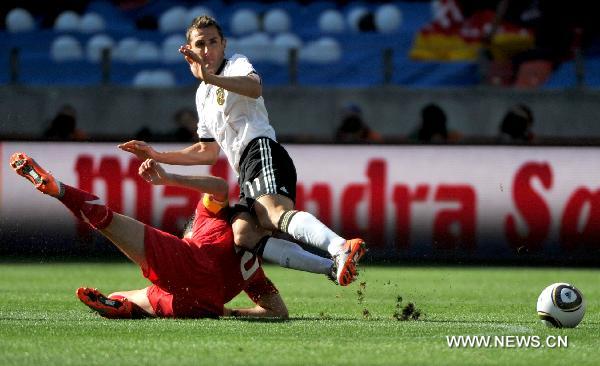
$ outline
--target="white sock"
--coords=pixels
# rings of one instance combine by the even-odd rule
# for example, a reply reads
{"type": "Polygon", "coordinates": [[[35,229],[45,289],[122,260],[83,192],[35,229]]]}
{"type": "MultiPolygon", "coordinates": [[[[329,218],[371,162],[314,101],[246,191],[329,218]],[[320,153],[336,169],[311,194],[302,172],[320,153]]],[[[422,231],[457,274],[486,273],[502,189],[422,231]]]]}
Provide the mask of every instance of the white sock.
{"type": "Polygon", "coordinates": [[[302,242],[316,247],[322,250],[328,251],[332,256],[338,253],[341,248],[345,244],[346,240],[335,233],[310,213],[303,211],[297,211],[291,218],[287,226],[286,232],[292,236],[293,238],[302,242]]]}
{"type": "Polygon", "coordinates": [[[314,273],[327,274],[330,272],[333,261],[330,259],[321,257],[306,251],[300,245],[285,240],[271,237],[266,242],[262,255],[263,259],[268,262],[276,263],[285,268],[289,268],[314,273]]]}

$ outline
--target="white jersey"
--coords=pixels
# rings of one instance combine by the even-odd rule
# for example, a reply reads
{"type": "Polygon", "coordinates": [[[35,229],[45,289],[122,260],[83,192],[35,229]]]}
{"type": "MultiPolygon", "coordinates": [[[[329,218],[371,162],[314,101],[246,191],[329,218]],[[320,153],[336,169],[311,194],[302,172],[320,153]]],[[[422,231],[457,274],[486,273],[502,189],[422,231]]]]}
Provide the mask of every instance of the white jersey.
{"type": "MultiPolygon", "coordinates": [[[[214,139],[225,153],[230,164],[234,171],[239,174],[240,157],[248,143],[256,137],[266,137],[276,140],[275,132],[270,124],[263,97],[255,99],[231,92],[219,87],[202,82],[196,91],[196,103],[199,119],[197,132],[200,139],[214,139]]],[[[225,76],[246,76],[254,72],[254,68],[245,56],[236,54],[227,60],[221,74],[225,76]]]]}

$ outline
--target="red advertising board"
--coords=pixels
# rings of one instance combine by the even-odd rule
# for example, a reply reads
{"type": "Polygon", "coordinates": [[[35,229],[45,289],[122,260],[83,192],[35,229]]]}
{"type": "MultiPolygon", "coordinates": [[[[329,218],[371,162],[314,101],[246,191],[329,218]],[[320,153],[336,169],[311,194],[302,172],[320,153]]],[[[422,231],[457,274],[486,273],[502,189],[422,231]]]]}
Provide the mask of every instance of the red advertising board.
{"type": "MultiPolygon", "coordinates": [[[[562,256],[599,257],[600,249],[600,148],[485,146],[356,146],[286,145],[295,162],[299,177],[297,207],[311,212],[336,231],[346,237],[360,236],[366,239],[374,257],[434,258],[459,257],[490,260],[515,257],[520,253],[556,258],[562,256]]],[[[131,155],[117,149],[115,144],[43,143],[1,143],[0,153],[3,162],[0,172],[0,238],[33,222],[46,231],[76,232],[75,222],[58,202],[33,191],[31,185],[10,171],[8,159],[12,152],[25,151],[54,173],[61,181],[95,193],[116,211],[169,231],[177,232],[193,211],[200,194],[175,187],[154,187],[137,178],[138,161],[131,155]]],[[[183,174],[212,174],[224,177],[230,182],[232,203],[239,192],[235,176],[223,156],[215,166],[164,167],[183,174]]],[[[158,150],[177,149],[180,145],[156,144],[158,150]]]]}

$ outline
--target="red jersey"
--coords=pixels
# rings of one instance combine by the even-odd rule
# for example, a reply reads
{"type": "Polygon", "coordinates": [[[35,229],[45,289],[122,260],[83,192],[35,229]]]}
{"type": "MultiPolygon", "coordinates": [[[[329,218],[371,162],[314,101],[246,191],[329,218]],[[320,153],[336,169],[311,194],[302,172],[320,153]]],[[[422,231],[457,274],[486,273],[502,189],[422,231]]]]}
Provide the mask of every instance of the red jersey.
{"type": "Polygon", "coordinates": [[[212,317],[222,315],[223,305],[231,300],[244,289],[253,300],[264,294],[278,293],[276,289],[264,274],[258,258],[250,252],[237,249],[234,244],[232,228],[228,221],[226,204],[217,202],[206,194],[196,207],[191,236],[181,239],[146,225],[145,239],[147,266],[143,269],[144,275],[155,284],[147,291],[150,302],[158,316],[173,317],[212,317]]]}

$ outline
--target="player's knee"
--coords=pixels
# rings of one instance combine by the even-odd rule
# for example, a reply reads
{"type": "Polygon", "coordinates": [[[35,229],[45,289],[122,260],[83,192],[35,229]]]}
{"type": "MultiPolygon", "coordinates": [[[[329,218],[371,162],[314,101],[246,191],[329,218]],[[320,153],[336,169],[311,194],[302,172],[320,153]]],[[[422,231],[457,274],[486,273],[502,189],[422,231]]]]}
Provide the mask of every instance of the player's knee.
{"type": "Polygon", "coordinates": [[[256,202],[254,206],[255,213],[258,220],[260,226],[268,230],[276,230],[278,227],[279,220],[286,210],[286,205],[275,204],[268,199],[264,199],[256,202]]]}
{"type": "Polygon", "coordinates": [[[259,223],[261,227],[266,228],[272,230],[277,227],[275,222],[274,224],[274,215],[270,215],[267,211],[263,214],[258,216],[259,223]]]}
{"type": "Polygon", "coordinates": [[[277,230],[280,220],[282,216],[285,212],[285,210],[280,208],[274,208],[272,209],[263,211],[262,213],[257,215],[259,220],[260,225],[264,228],[271,230],[277,230]]]}
{"type": "Polygon", "coordinates": [[[278,228],[280,222],[283,215],[286,211],[286,210],[282,208],[278,208],[270,212],[269,216],[271,224],[276,228],[278,228]]]}

